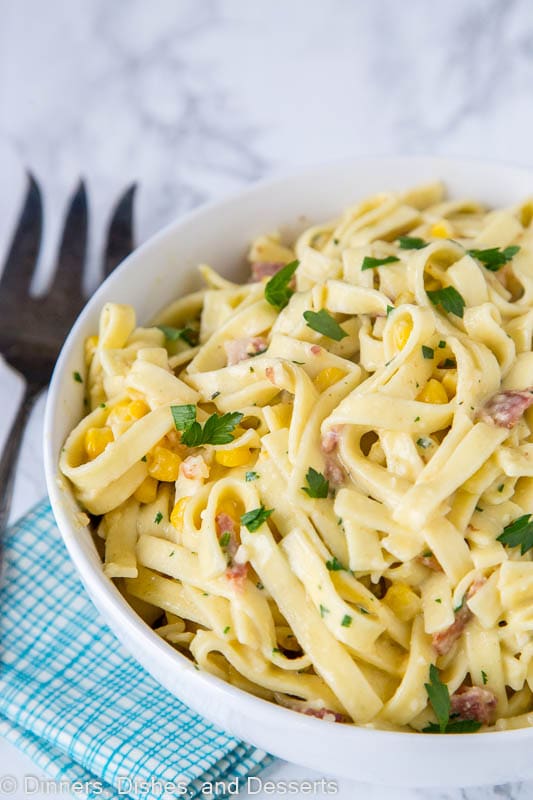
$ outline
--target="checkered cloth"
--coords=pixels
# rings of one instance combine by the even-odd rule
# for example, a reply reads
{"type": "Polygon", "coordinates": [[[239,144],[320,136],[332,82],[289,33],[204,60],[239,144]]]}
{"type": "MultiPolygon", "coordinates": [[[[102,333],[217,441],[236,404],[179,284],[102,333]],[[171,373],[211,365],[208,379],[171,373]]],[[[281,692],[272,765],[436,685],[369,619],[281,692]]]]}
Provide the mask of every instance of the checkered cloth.
{"type": "Polygon", "coordinates": [[[54,780],[80,781],[86,797],[163,799],[180,797],[178,787],[187,786],[187,799],[199,796],[207,781],[220,781],[227,784],[257,772],[271,760],[269,756],[210,725],[162,688],[130,657],[101,620],[80,583],[64,547],[47,501],[41,503],[6,533],[3,543],[2,579],[0,585],[0,734],[26,752],[54,780]]]}

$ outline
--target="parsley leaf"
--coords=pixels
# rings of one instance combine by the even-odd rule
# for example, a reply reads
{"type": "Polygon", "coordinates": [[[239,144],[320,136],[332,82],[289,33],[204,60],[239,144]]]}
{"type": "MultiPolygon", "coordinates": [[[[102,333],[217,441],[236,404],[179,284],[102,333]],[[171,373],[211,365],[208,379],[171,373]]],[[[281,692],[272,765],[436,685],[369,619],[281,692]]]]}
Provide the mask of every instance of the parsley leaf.
{"type": "Polygon", "coordinates": [[[521,556],[533,547],[533,523],[531,519],[532,514],[524,514],[506,526],[501,534],[496,539],[509,547],[520,547],[521,556]]]}
{"type": "Polygon", "coordinates": [[[326,566],[329,571],[339,571],[346,570],[342,563],[338,560],[336,556],[333,556],[333,558],[326,561],[326,566]]]}
{"type": "Polygon", "coordinates": [[[247,528],[249,532],[254,532],[260,528],[263,523],[267,520],[269,516],[273,513],[274,509],[266,509],[261,505],[260,507],[249,511],[242,515],[240,519],[242,525],[247,528]]]}
{"type": "Polygon", "coordinates": [[[304,311],[303,316],[308,326],[312,329],[323,335],[338,342],[348,335],[331,315],[325,309],[321,309],[319,312],[309,311],[304,311]]]}
{"type": "Polygon", "coordinates": [[[438,724],[431,723],[423,729],[423,733],[463,733],[476,732],[481,727],[481,723],[475,720],[450,720],[451,702],[447,685],[441,682],[438,669],[434,664],[430,664],[429,675],[430,682],[424,684],[431,706],[438,720],[438,724]]]}
{"type": "Polygon", "coordinates": [[[341,626],[346,627],[350,627],[353,619],[350,615],[346,614],[347,615],[344,615],[341,621],[341,626]]]}
{"type": "Polygon", "coordinates": [[[323,619],[328,612],[329,614],[329,609],[322,604],[319,605],[320,615],[323,619]]]}
{"type": "Polygon", "coordinates": [[[80,373],[78,371],[74,371],[76,372],[73,372],[73,377],[74,381],[79,383],[83,383],[83,380],[80,373]]]}
{"type": "Polygon", "coordinates": [[[431,664],[429,670],[429,678],[430,682],[424,684],[430,703],[438,721],[440,732],[444,733],[449,722],[451,703],[447,685],[441,682],[438,669],[434,664],[431,664]]]}
{"type": "Polygon", "coordinates": [[[163,514],[161,512],[157,512],[154,518],[154,523],[159,525],[163,518],[163,514]]]}
{"type": "Polygon", "coordinates": [[[412,249],[422,249],[428,245],[429,243],[420,238],[416,237],[406,236],[400,236],[398,239],[399,245],[401,249],[409,250],[412,249]]]}
{"type": "Polygon", "coordinates": [[[397,262],[399,262],[399,258],[393,255],[383,258],[375,258],[367,256],[364,257],[361,269],[363,271],[377,267],[397,262]]]}
{"type": "Polygon", "coordinates": [[[422,346],[422,352],[424,359],[433,359],[434,357],[434,352],[433,348],[423,345],[422,346]]]}
{"type": "Polygon", "coordinates": [[[325,479],[323,474],[310,467],[308,470],[306,475],[307,487],[302,487],[302,490],[307,493],[310,498],[327,498],[329,491],[329,481],[325,479]]]}
{"type": "Polygon", "coordinates": [[[186,405],[174,405],[170,407],[171,412],[174,422],[177,431],[184,431],[194,423],[196,419],[196,407],[190,403],[186,405]]]}
{"type": "Polygon", "coordinates": [[[386,312],[387,318],[391,312],[395,310],[395,307],[390,305],[387,305],[386,308],[386,312]]]}
{"type": "Polygon", "coordinates": [[[448,287],[432,291],[427,291],[428,298],[436,306],[441,306],[443,310],[456,316],[462,318],[464,313],[465,301],[459,292],[453,286],[448,286],[448,287]]]}
{"type": "Polygon", "coordinates": [[[512,245],[501,250],[497,247],[485,249],[472,249],[467,251],[469,255],[475,258],[482,263],[485,267],[491,271],[497,271],[515,256],[519,252],[520,247],[516,245],[512,245]]]}
{"type": "Polygon", "coordinates": [[[162,325],[158,325],[157,328],[162,331],[168,340],[175,342],[181,339],[191,346],[195,346],[198,342],[198,331],[189,327],[185,327],[180,329],[170,326],[162,325]]]}
{"type": "Polygon", "coordinates": [[[227,548],[230,542],[231,538],[231,536],[229,532],[225,532],[220,536],[219,541],[220,546],[222,549],[227,548]]]}
{"type": "Polygon", "coordinates": [[[170,406],[176,430],[181,431],[181,442],[190,447],[194,447],[206,444],[219,445],[230,443],[234,439],[233,431],[243,417],[243,413],[237,412],[226,413],[222,415],[214,414],[209,417],[204,424],[203,429],[200,423],[196,421],[196,407],[192,405],[182,405],[178,406],[170,406]]]}
{"type": "Polygon", "coordinates": [[[289,286],[292,278],[300,262],[296,260],[286,265],[274,275],[265,285],[265,298],[269,304],[281,311],[286,306],[294,292],[289,286]]]}
{"type": "Polygon", "coordinates": [[[481,670],[481,674],[483,685],[486,685],[488,680],[488,678],[487,673],[483,670],[481,670]]]}
{"type": "Polygon", "coordinates": [[[250,482],[258,479],[259,478],[259,474],[257,472],[253,471],[247,471],[245,475],[245,480],[246,482],[250,482]]]}

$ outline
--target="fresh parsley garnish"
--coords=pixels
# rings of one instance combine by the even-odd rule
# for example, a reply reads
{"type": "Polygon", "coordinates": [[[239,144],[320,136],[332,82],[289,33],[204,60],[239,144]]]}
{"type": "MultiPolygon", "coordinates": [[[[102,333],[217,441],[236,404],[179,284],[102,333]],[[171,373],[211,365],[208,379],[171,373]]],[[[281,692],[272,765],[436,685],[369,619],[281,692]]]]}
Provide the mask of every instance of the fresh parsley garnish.
{"type": "Polygon", "coordinates": [[[433,348],[423,345],[422,346],[422,352],[424,359],[433,359],[434,357],[434,352],[433,348]]]}
{"type": "Polygon", "coordinates": [[[386,308],[386,312],[387,318],[391,312],[395,310],[395,307],[390,305],[387,305],[386,308]]]}
{"type": "Polygon", "coordinates": [[[533,548],[533,522],[531,520],[532,514],[524,514],[506,526],[501,534],[497,538],[501,543],[510,547],[520,547],[521,556],[533,548]]]}
{"type": "Polygon", "coordinates": [[[428,245],[429,243],[418,237],[404,236],[400,236],[398,239],[399,245],[401,249],[409,250],[412,249],[422,249],[428,245]]]}
{"type": "Polygon", "coordinates": [[[446,342],[444,340],[440,340],[438,344],[438,346],[441,350],[442,349],[446,347],[446,342]]]}
{"type": "Polygon", "coordinates": [[[326,561],[326,566],[329,571],[339,571],[346,570],[342,563],[338,560],[336,556],[333,556],[333,558],[326,561]]]}
{"type": "Polygon", "coordinates": [[[467,251],[469,255],[481,262],[485,267],[491,271],[497,271],[514,257],[519,252],[520,247],[516,245],[511,245],[501,250],[497,247],[485,249],[472,249],[467,251]]]}
{"type": "Polygon", "coordinates": [[[457,365],[455,360],[450,358],[446,358],[439,366],[440,368],[445,369],[452,369],[456,367],[457,365]]]}
{"type": "Polygon", "coordinates": [[[243,413],[237,412],[226,413],[222,415],[214,414],[207,419],[203,427],[196,419],[196,407],[192,405],[170,406],[176,430],[181,431],[181,442],[190,447],[195,447],[206,444],[221,445],[230,443],[234,438],[233,431],[243,417],[243,413]]]}
{"type": "Polygon", "coordinates": [[[265,509],[262,504],[260,507],[249,511],[243,514],[240,519],[242,525],[246,527],[249,532],[254,532],[259,529],[272,513],[273,513],[274,509],[265,509]]]}
{"type": "Polygon", "coordinates": [[[329,481],[325,478],[323,474],[310,467],[308,470],[306,475],[307,487],[302,487],[302,490],[307,493],[310,498],[327,498],[329,491],[329,481]]]}
{"type": "Polygon", "coordinates": [[[428,448],[432,445],[432,441],[429,439],[425,437],[421,437],[417,439],[416,444],[420,447],[424,449],[428,448]]]}
{"type": "Polygon", "coordinates": [[[258,479],[259,478],[259,474],[257,472],[253,471],[247,471],[245,475],[245,480],[246,482],[250,482],[258,479]]]}
{"type": "Polygon", "coordinates": [[[438,724],[432,723],[422,730],[423,732],[432,733],[460,733],[475,732],[481,727],[481,723],[474,720],[464,720],[450,721],[451,702],[449,692],[447,685],[441,682],[438,669],[434,664],[430,664],[429,677],[430,682],[424,684],[429,700],[431,706],[438,720],[438,724]]]}
{"type": "Polygon", "coordinates": [[[294,292],[289,285],[300,261],[296,260],[286,265],[274,275],[265,285],[265,298],[269,304],[281,311],[286,306],[294,292]]]}
{"type": "Polygon", "coordinates": [[[350,615],[346,614],[347,615],[344,615],[341,621],[341,626],[344,627],[350,627],[352,623],[353,619],[350,615]]]}
{"type": "Polygon", "coordinates": [[[397,262],[399,262],[399,258],[395,256],[391,255],[383,258],[375,258],[367,256],[364,257],[361,269],[363,271],[374,268],[397,262]]]}
{"type": "Polygon", "coordinates": [[[189,327],[180,328],[180,329],[171,326],[161,325],[157,325],[158,329],[162,331],[168,340],[175,342],[181,339],[186,342],[190,347],[195,346],[198,342],[198,331],[189,327]]]}
{"type": "Polygon", "coordinates": [[[303,316],[308,326],[312,329],[323,335],[338,342],[348,335],[331,315],[325,309],[321,309],[318,313],[310,310],[304,312],[303,316]]]}
{"type": "Polygon", "coordinates": [[[74,371],[76,372],[73,372],[73,380],[79,383],[83,383],[83,380],[81,375],[78,371],[74,371]]]}
{"type": "Polygon", "coordinates": [[[157,512],[154,518],[154,523],[159,525],[163,518],[163,514],[161,512],[157,512]]]}
{"type": "Polygon", "coordinates": [[[486,672],[483,670],[481,670],[481,674],[482,680],[483,685],[486,685],[488,680],[488,676],[486,672]]]}
{"type": "Polygon", "coordinates": [[[464,314],[465,301],[459,292],[453,286],[449,286],[444,288],[432,291],[427,291],[428,299],[436,306],[440,306],[443,310],[456,316],[462,318],[464,314]]]}
{"type": "Polygon", "coordinates": [[[225,548],[229,545],[231,537],[231,535],[229,532],[225,532],[220,536],[219,541],[220,546],[224,549],[225,548]]]}
{"type": "Polygon", "coordinates": [[[226,634],[230,631],[230,626],[226,626],[223,630],[223,634],[227,635],[226,634]]]}
{"type": "Polygon", "coordinates": [[[327,613],[329,613],[329,609],[322,604],[320,604],[319,608],[321,617],[324,618],[327,613]]]}

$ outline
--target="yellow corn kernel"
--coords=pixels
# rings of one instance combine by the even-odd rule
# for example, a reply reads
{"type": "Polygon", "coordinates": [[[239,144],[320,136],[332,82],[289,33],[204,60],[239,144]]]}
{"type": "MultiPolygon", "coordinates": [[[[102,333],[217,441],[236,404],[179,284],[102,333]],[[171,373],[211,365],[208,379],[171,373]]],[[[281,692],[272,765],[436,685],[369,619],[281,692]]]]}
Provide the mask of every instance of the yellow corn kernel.
{"type": "Polygon", "coordinates": [[[95,335],[87,337],[85,341],[85,360],[87,365],[89,365],[93,357],[99,341],[98,336],[95,335]]]}
{"type": "Polygon", "coordinates": [[[346,375],[345,371],[337,367],[327,367],[320,371],[313,380],[315,386],[319,392],[322,392],[340,380],[346,375]]]}
{"type": "Polygon", "coordinates": [[[142,400],[138,399],[130,402],[127,407],[127,411],[129,416],[133,419],[139,419],[145,415],[150,411],[150,407],[142,400]]]}
{"type": "Polygon", "coordinates": [[[175,482],[178,477],[181,458],[175,453],[165,447],[155,446],[149,456],[149,464],[148,469],[149,475],[157,480],[167,482],[175,482]]]}
{"type": "Polygon", "coordinates": [[[420,610],[420,599],[408,584],[398,583],[390,586],[383,600],[401,621],[408,621],[414,617],[420,610]]]}
{"type": "Polygon", "coordinates": [[[147,476],[134,493],[134,498],[144,504],[155,502],[157,495],[158,482],[153,477],[147,476]]]}
{"type": "Polygon", "coordinates": [[[225,467],[235,467],[244,465],[250,460],[250,450],[246,447],[239,447],[231,450],[221,451],[217,451],[215,455],[215,459],[217,463],[225,467]]]}
{"type": "Polygon", "coordinates": [[[444,220],[442,220],[431,226],[430,232],[430,236],[437,238],[451,238],[453,234],[452,228],[448,222],[444,220]]]}
{"type": "Polygon", "coordinates": [[[442,384],[446,391],[448,397],[452,397],[456,393],[457,381],[457,372],[454,370],[447,370],[446,373],[442,379],[442,384]]]}
{"type": "Polygon", "coordinates": [[[432,378],[427,383],[417,396],[417,400],[425,403],[444,404],[448,402],[448,396],[442,383],[437,380],[432,378]]]}
{"type": "Polygon", "coordinates": [[[87,455],[90,460],[92,460],[99,456],[104,451],[108,444],[114,441],[113,433],[109,427],[106,426],[101,428],[91,427],[86,431],[84,439],[84,444],[87,455]]]}
{"type": "Polygon", "coordinates": [[[114,406],[109,413],[108,418],[108,423],[111,425],[118,424],[126,422],[130,420],[128,409],[129,402],[126,400],[124,400],[114,406]]]}
{"type": "Polygon", "coordinates": [[[393,330],[393,341],[397,350],[402,350],[406,344],[412,331],[412,321],[404,319],[399,321],[395,326],[393,330]]]}
{"type": "Polygon", "coordinates": [[[170,516],[170,522],[172,526],[178,530],[180,530],[183,528],[184,516],[187,504],[190,498],[188,497],[182,497],[175,504],[170,516]]]}

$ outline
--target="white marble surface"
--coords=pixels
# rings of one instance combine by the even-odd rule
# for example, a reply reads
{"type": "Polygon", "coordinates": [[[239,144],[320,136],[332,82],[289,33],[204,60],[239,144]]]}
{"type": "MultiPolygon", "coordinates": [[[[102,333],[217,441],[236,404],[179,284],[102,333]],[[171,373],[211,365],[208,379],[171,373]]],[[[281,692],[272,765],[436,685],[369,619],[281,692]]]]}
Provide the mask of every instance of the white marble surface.
{"type": "MultiPolygon", "coordinates": [[[[34,288],[42,291],[52,270],[66,200],[82,174],[89,187],[91,224],[88,284],[95,285],[106,224],[117,195],[133,181],[137,181],[136,229],[139,242],[177,214],[273,172],[338,157],[369,153],[429,153],[470,155],[532,164],[533,21],[529,0],[452,0],[436,5],[423,0],[263,0],[88,0],[83,4],[57,0],[0,0],[0,261],[4,255],[21,200],[26,166],[36,173],[44,190],[46,213],[45,237],[34,288]]],[[[337,797],[445,800],[533,797],[533,783],[450,791],[389,790],[341,781],[337,797]]],[[[44,493],[40,440],[43,402],[39,403],[27,430],[17,476],[13,516],[18,516],[44,493]]],[[[7,427],[20,385],[4,368],[0,369],[0,438],[7,427]]],[[[0,774],[36,773],[32,764],[0,741],[0,774]]],[[[310,771],[279,763],[268,776],[279,779],[312,777],[310,771]]],[[[50,794],[32,794],[38,800],[50,794]]]]}

